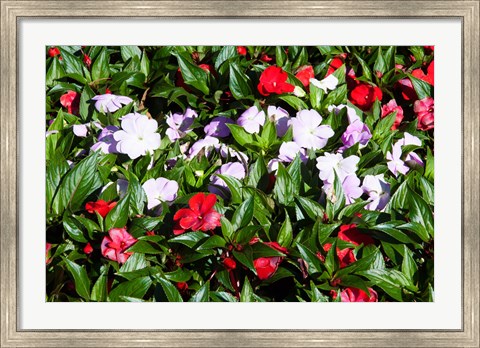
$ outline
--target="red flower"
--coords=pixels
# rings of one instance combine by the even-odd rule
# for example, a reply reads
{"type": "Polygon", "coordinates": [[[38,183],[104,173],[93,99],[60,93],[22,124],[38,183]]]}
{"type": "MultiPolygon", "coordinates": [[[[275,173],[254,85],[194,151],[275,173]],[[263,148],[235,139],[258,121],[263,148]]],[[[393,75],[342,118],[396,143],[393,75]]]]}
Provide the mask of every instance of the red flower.
{"type": "Polygon", "coordinates": [[[109,236],[105,236],[101,244],[101,251],[103,256],[111,260],[116,261],[119,263],[125,263],[129,257],[134,253],[130,252],[124,252],[138,241],[133,236],[129,234],[125,228],[114,228],[108,231],[109,236]]]}
{"type": "Polygon", "coordinates": [[[91,65],[91,58],[86,54],[84,54],[83,57],[83,61],[87,66],[89,69],[91,65]]]}
{"type": "Polygon", "coordinates": [[[410,79],[409,78],[406,78],[399,80],[395,86],[395,87],[400,89],[401,91],[402,96],[405,101],[413,101],[417,99],[418,99],[417,95],[413,87],[413,85],[410,79]]]}
{"type": "Polygon", "coordinates": [[[79,111],[80,94],[74,91],[68,91],[68,92],[60,97],[60,102],[63,107],[67,108],[68,113],[76,115],[78,115],[79,111]]]}
{"type": "Polygon", "coordinates": [[[89,255],[90,254],[93,252],[93,248],[90,243],[87,243],[84,248],[83,250],[85,254],[89,255]]]}
{"type": "MultiPolygon", "coordinates": [[[[48,55],[51,57],[56,57],[54,56],[60,55],[60,54],[60,50],[56,47],[51,47],[48,51],[48,55]]],[[[60,61],[62,58],[63,57],[59,56],[60,61]]]]}
{"type": "Polygon", "coordinates": [[[413,76],[426,82],[433,86],[434,84],[434,61],[432,61],[427,68],[427,74],[425,75],[422,69],[416,69],[411,72],[413,76]]]}
{"type": "Polygon", "coordinates": [[[275,66],[270,66],[263,71],[260,77],[260,81],[257,87],[260,94],[264,96],[268,96],[273,93],[278,94],[289,93],[294,91],[294,86],[286,82],[288,77],[287,73],[280,68],[275,66]]]}
{"type": "Polygon", "coordinates": [[[375,290],[374,290],[370,288],[368,289],[370,293],[370,298],[367,294],[367,293],[362,290],[355,288],[347,288],[340,293],[340,294],[342,302],[378,302],[378,295],[375,290]]]}
{"type": "Polygon", "coordinates": [[[430,97],[423,98],[425,99],[415,101],[414,106],[414,111],[417,115],[418,121],[417,127],[418,129],[426,131],[434,128],[434,99],[430,97]]]}
{"type": "Polygon", "coordinates": [[[237,46],[237,48],[236,48],[239,55],[244,55],[244,57],[247,53],[247,50],[245,46],[237,46]]]}
{"type": "Polygon", "coordinates": [[[333,73],[334,72],[345,63],[343,61],[341,58],[334,58],[330,63],[329,67],[326,74],[326,77],[333,73]]]}
{"type": "Polygon", "coordinates": [[[185,282],[178,282],[176,285],[177,289],[182,292],[186,292],[184,291],[188,290],[188,284],[185,282]]]}
{"type": "MultiPolygon", "coordinates": [[[[260,280],[264,280],[270,278],[277,270],[279,266],[283,259],[283,257],[277,256],[272,257],[264,257],[258,258],[254,260],[254,267],[257,273],[257,275],[260,280]]],[[[268,242],[263,244],[265,244],[283,253],[287,253],[287,249],[281,246],[276,242],[268,242]]]]}
{"type": "Polygon", "coordinates": [[[353,104],[359,108],[364,111],[368,111],[372,106],[376,99],[381,101],[383,96],[381,89],[375,86],[362,82],[357,81],[355,86],[350,93],[349,99],[353,104]]]}
{"type": "Polygon", "coordinates": [[[396,117],[393,125],[390,130],[394,130],[398,128],[398,127],[401,123],[404,117],[403,111],[402,107],[397,105],[397,104],[394,98],[386,104],[382,106],[382,112],[381,117],[383,118],[387,116],[396,111],[396,117]]]}
{"type": "Polygon", "coordinates": [[[228,271],[236,269],[236,262],[231,258],[228,257],[223,260],[223,264],[228,271]]]}
{"type": "Polygon", "coordinates": [[[424,47],[424,51],[426,55],[429,55],[433,53],[434,51],[434,47],[436,46],[422,46],[424,47]]]}
{"type": "Polygon", "coordinates": [[[309,87],[310,79],[315,77],[313,67],[309,65],[307,66],[302,66],[298,71],[295,76],[295,77],[301,81],[304,86],[308,88],[309,87]]]}
{"type": "Polygon", "coordinates": [[[110,91],[107,87],[105,90],[105,94],[111,94],[112,93],[111,90],[110,91]]]}
{"type": "Polygon", "coordinates": [[[267,54],[263,53],[262,52],[262,56],[261,54],[260,60],[268,63],[269,62],[273,60],[273,58],[269,57],[267,54]]]}
{"type": "Polygon", "coordinates": [[[104,218],[107,216],[111,209],[112,209],[116,206],[117,202],[107,202],[103,200],[99,200],[95,202],[87,202],[85,206],[86,211],[92,214],[96,212],[98,213],[104,218]]]}
{"type": "MultiPolygon", "coordinates": [[[[347,266],[356,261],[356,259],[352,249],[348,248],[347,248],[340,250],[337,246],[336,250],[337,256],[339,260],[340,264],[340,268],[343,268],[347,266]]],[[[327,252],[329,251],[332,245],[332,244],[328,243],[323,246],[323,249],[327,252]]],[[[324,261],[324,259],[323,255],[319,254],[316,255],[320,258],[320,260],[324,261]]]]}
{"type": "Polygon", "coordinates": [[[352,224],[348,225],[342,225],[338,234],[338,238],[345,241],[349,242],[355,245],[359,245],[363,243],[365,245],[374,244],[375,242],[370,236],[361,233],[357,228],[356,224],[352,224]]]}
{"type": "Polygon", "coordinates": [[[51,257],[49,258],[50,251],[52,247],[52,244],[50,243],[46,243],[46,262],[47,266],[51,261],[52,259],[51,257]]]}
{"type": "Polygon", "coordinates": [[[213,66],[212,66],[208,64],[199,64],[198,67],[199,67],[208,73],[209,72],[213,72],[214,70],[213,66]]]}
{"type": "Polygon", "coordinates": [[[174,234],[177,235],[181,234],[190,229],[197,232],[198,230],[205,231],[212,230],[221,225],[220,221],[221,215],[216,211],[213,208],[216,202],[217,198],[215,194],[210,194],[206,195],[203,193],[198,193],[189,200],[189,204],[190,208],[183,208],[176,212],[173,218],[176,224],[174,228],[174,234]]]}

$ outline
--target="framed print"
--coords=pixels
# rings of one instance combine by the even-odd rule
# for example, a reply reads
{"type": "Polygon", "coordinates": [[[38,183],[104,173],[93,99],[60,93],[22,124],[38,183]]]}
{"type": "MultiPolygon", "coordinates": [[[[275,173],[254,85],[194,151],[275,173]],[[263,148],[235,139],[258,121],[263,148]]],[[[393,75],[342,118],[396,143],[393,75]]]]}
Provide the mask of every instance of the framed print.
{"type": "Polygon", "coordinates": [[[479,221],[478,110],[479,3],[464,1],[387,2],[259,1],[164,1],[50,2],[2,1],[1,90],[1,346],[397,346],[479,346],[478,225],[479,221]]]}

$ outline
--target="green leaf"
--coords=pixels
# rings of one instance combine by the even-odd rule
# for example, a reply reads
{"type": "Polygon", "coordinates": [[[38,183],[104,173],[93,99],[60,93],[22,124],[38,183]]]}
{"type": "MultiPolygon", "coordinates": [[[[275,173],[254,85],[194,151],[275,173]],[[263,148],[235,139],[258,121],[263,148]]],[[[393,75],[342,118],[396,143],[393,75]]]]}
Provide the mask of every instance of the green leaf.
{"type": "Polygon", "coordinates": [[[237,209],[234,214],[232,218],[232,224],[235,231],[247,225],[252,220],[254,211],[254,197],[250,197],[242,203],[237,209]]]}
{"type": "Polygon", "coordinates": [[[208,280],[206,283],[201,286],[195,294],[191,297],[190,302],[207,302],[209,301],[210,283],[208,280]]]}
{"type": "Polygon", "coordinates": [[[215,61],[215,68],[218,72],[219,67],[225,62],[231,58],[235,57],[237,55],[236,46],[232,46],[228,45],[230,46],[224,46],[220,51],[215,61]]]}
{"type": "Polygon", "coordinates": [[[109,266],[107,263],[106,265],[102,267],[102,271],[100,275],[94,285],[91,292],[91,300],[94,301],[101,302],[105,302],[107,299],[107,290],[108,274],[109,266]]]}
{"type": "Polygon", "coordinates": [[[148,276],[137,278],[124,282],[123,282],[116,286],[109,294],[109,298],[111,302],[121,302],[122,299],[121,296],[125,296],[137,298],[141,300],[152,284],[152,279],[148,276]]]}
{"type": "Polygon", "coordinates": [[[312,302],[329,302],[329,297],[322,294],[318,289],[313,282],[314,281],[310,281],[311,296],[310,294],[311,303],[312,302]]]}
{"type": "Polygon", "coordinates": [[[179,243],[185,245],[190,248],[193,248],[196,244],[205,239],[209,237],[210,236],[202,232],[187,232],[189,233],[184,233],[173,238],[168,241],[170,243],[179,243]]]}
{"type": "Polygon", "coordinates": [[[279,203],[288,206],[292,202],[294,197],[293,192],[294,190],[292,180],[290,175],[283,165],[283,164],[279,163],[277,172],[275,185],[273,189],[274,194],[279,203]]]}
{"type": "Polygon", "coordinates": [[[434,231],[434,225],[433,214],[427,203],[417,194],[410,189],[407,198],[409,205],[410,210],[409,212],[409,216],[412,221],[417,223],[425,227],[429,235],[433,237],[434,231]]]}
{"type": "Polygon", "coordinates": [[[403,243],[412,243],[412,240],[405,234],[397,229],[396,227],[399,226],[399,223],[393,223],[393,220],[392,222],[388,222],[379,224],[375,226],[371,227],[371,229],[384,232],[386,234],[399,241],[403,243]]]}
{"type": "Polygon", "coordinates": [[[146,261],[145,254],[135,253],[129,257],[125,263],[120,268],[119,273],[133,272],[139,270],[140,270],[148,266],[146,261]]]}
{"type": "Polygon", "coordinates": [[[299,195],[303,180],[302,175],[301,168],[302,162],[299,155],[297,154],[294,159],[289,165],[287,169],[288,173],[289,173],[292,180],[293,192],[294,195],[299,195]]]}
{"type": "Polygon", "coordinates": [[[433,183],[434,179],[434,157],[429,147],[427,147],[427,156],[425,168],[425,176],[429,181],[433,183]]]}
{"type": "Polygon", "coordinates": [[[240,302],[253,302],[253,290],[251,285],[248,279],[248,277],[245,277],[245,278],[242,289],[240,295],[240,302]]]}
{"type": "Polygon", "coordinates": [[[414,260],[412,255],[412,251],[405,245],[404,246],[404,258],[402,264],[402,272],[413,284],[413,281],[414,277],[418,270],[418,268],[414,260]]]}
{"type": "Polygon", "coordinates": [[[411,75],[408,75],[408,76],[412,83],[414,89],[418,96],[419,100],[423,99],[427,97],[431,97],[433,92],[433,88],[430,84],[411,75]]]}
{"type": "Polygon", "coordinates": [[[161,286],[168,300],[168,302],[183,302],[183,300],[178,290],[175,285],[174,285],[169,281],[159,276],[155,276],[155,278],[161,286]]]}
{"type": "Polygon", "coordinates": [[[227,124],[227,125],[230,130],[232,134],[232,135],[237,143],[242,146],[253,143],[253,136],[245,131],[244,128],[238,125],[232,124],[227,124]]]}
{"type": "Polygon", "coordinates": [[[222,234],[224,238],[231,242],[235,231],[232,224],[231,225],[230,221],[223,216],[221,218],[221,224],[222,234]]]}
{"type": "Polygon", "coordinates": [[[397,112],[395,111],[383,118],[379,121],[374,129],[374,136],[377,140],[378,139],[382,138],[385,134],[389,134],[392,132],[391,129],[395,121],[397,112]]]}
{"type": "Polygon", "coordinates": [[[262,156],[258,156],[257,160],[250,168],[249,174],[247,180],[249,186],[257,187],[261,189],[266,187],[267,182],[268,184],[268,179],[266,175],[268,174],[267,168],[264,160],[262,156]]]}
{"type": "Polygon", "coordinates": [[[288,212],[285,209],[285,219],[281,227],[277,237],[277,240],[279,244],[285,247],[289,247],[293,239],[293,231],[291,223],[288,212]]]}
{"type": "Polygon", "coordinates": [[[217,176],[223,180],[226,184],[230,191],[231,197],[231,202],[234,203],[238,203],[242,202],[242,196],[241,189],[243,185],[239,180],[232,176],[226,175],[216,174],[216,176],[217,176]]]}
{"type": "Polygon", "coordinates": [[[83,70],[83,64],[80,58],[72,54],[63,46],[59,46],[59,51],[60,49],[64,69],[66,73],[73,74],[78,74],[82,76],[84,75],[83,70]]]}
{"type": "Polygon", "coordinates": [[[137,178],[133,173],[129,173],[128,182],[128,187],[127,191],[130,196],[130,207],[134,209],[137,214],[143,214],[144,207],[147,200],[146,194],[139,182],[137,178]]]}
{"type": "Polygon", "coordinates": [[[278,67],[283,67],[284,65],[288,59],[287,54],[286,56],[285,49],[281,46],[276,46],[276,54],[275,52],[276,63],[278,67]]]}
{"type": "Polygon", "coordinates": [[[377,57],[374,66],[374,71],[377,72],[377,71],[382,73],[382,74],[386,72],[387,70],[386,64],[382,53],[382,48],[380,45],[377,50],[377,57]]]}
{"type": "Polygon", "coordinates": [[[126,62],[131,58],[135,57],[136,56],[139,60],[142,53],[139,47],[137,46],[130,46],[126,45],[124,46],[120,46],[120,50],[122,58],[123,61],[126,62]]]}
{"type": "Polygon", "coordinates": [[[64,209],[68,209],[73,212],[78,211],[83,204],[85,199],[95,190],[103,185],[97,172],[97,162],[98,152],[95,152],[90,155],[81,161],[72,169],[66,174],[60,186],[59,191],[55,198],[58,202],[59,211],[63,211],[64,209]]]}
{"type": "Polygon", "coordinates": [[[170,272],[165,273],[164,276],[167,280],[175,282],[186,282],[191,279],[192,275],[192,272],[183,268],[178,268],[177,270],[170,272]]]}
{"type": "Polygon", "coordinates": [[[305,197],[297,196],[295,198],[296,202],[297,200],[297,205],[302,208],[311,220],[315,221],[320,218],[321,219],[323,219],[324,211],[321,205],[317,202],[305,197]]]}
{"type": "Polygon", "coordinates": [[[262,257],[275,257],[277,256],[282,257],[286,256],[286,254],[281,252],[278,250],[264,243],[263,243],[257,242],[259,243],[255,243],[251,246],[253,254],[253,259],[256,259],[262,257]]]}
{"type": "Polygon", "coordinates": [[[338,215],[338,219],[342,219],[344,216],[347,217],[353,217],[354,214],[357,213],[363,209],[369,202],[361,201],[359,202],[353,203],[344,207],[339,213],[338,215]]]}
{"type": "Polygon", "coordinates": [[[256,235],[257,231],[261,229],[263,227],[256,225],[258,226],[247,226],[237,231],[235,235],[234,241],[239,244],[245,244],[247,243],[256,235]]]}
{"type": "Polygon", "coordinates": [[[137,242],[130,247],[127,251],[130,252],[135,252],[145,254],[162,254],[163,252],[159,246],[155,247],[155,245],[149,242],[142,240],[138,240],[137,242]]]}
{"type": "Polygon", "coordinates": [[[69,259],[63,258],[63,259],[68,270],[74,278],[75,287],[77,294],[87,301],[90,300],[90,280],[84,267],[77,264],[69,259]]]}
{"type": "Polygon", "coordinates": [[[305,246],[299,243],[298,242],[296,246],[299,251],[303,259],[304,259],[308,266],[308,272],[309,274],[320,273],[324,270],[323,269],[320,259],[309,249],[305,246]]]}
{"type": "Polygon", "coordinates": [[[369,81],[372,81],[372,74],[370,69],[368,65],[359,55],[355,54],[355,56],[359,62],[362,68],[362,72],[363,72],[362,76],[369,81]]]}
{"type": "Polygon", "coordinates": [[[430,239],[429,235],[425,227],[418,223],[412,221],[410,222],[396,227],[402,229],[404,229],[413,232],[425,242],[428,242],[430,239]]]}
{"type": "Polygon", "coordinates": [[[236,260],[237,260],[249,269],[254,273],[256,274],[256,271],[254,267],[253,260],[253,254],[252,249],[253,248],[248,245],[246,245],[243,249],[242,251],[233,250],[233,254],[236,260]]]}
{"type": "Polygon", "coordinates": [[[229,84],[230,90],[235,99],[239,100],[248,98],[250,99],[253,93],[251,86],[251,82],[248,76],[245,72],[241,71],[238,65],[234,63],[230,64],[229,79],[229,84]]]}
{"type": "Polygon", "coordinates": [[[94,62],[92,64],[91,72],[93,81],[97,81],[101,79],[105,79],[109,77],[110,75],[109,54],[106,47],[105,47],[96,58],[94,62]]]}
{"type": "Polygon", "coordinates": [[[332,275],[334,271],[338,268],[339,264],[339,261],[337,257],[336,247],[337,245],[337,240],[334,240],[332,244],[330,249],[328,251],[325,260],[324,264],[327,271],[330,276],[332,275]]]}
{"type": "Polygon", "coordinates": [[[85,237],[82,231],[81,224],[73,218],[66,216],[63,219],[63,226],[65,230],[72,239],[79,242],[85,243],[89,242],[88,241],[85,237]]]}
{"type": "Polygon", "coordinates": [[[128,220],[129,208],[130,199],[130,195],[128,192],[123,198],[119,200],[117,204],[108,214],[105,219],[105,230],[109,230],[113,228],[122,228],[126,226],[128,220]]]}
{"type": "Polygon", "coordinates": [[[414,288],[404,274],[400,272],[395,270],[379,269],[373,269],[369,270],[363,271],[357,273],[368,278],[373,284],[378,286],[384,290],[387,294],[393,298],[398,301],[403,301],[402,294],[402,289],[408,286],[411,288],[414,288]]]}
{"type": "Polygon", "coordinates": [[[175,53],[174,51],[173,55],[177,57],[178,63],[181,70],[181,73],[185,83],[197,89],[206,95],[208,95],[210,91],[208,85],[208,75],[206,71],[191,62],[187,57],[180,53],[175,53]]]}
{"type": "Polygon", "coordinates": [[[319,220],[317,220],[314,225],[313,230],[316,231],[318,239],[320,245],[324,245],[327,241],[327,240],[334,231],[341,225],[341,221],[330,224],[324,224],[319,220]]]}
{"type": "Polygon", "coordinates": [[[221,237],[217,235],[214,235],[210,237],[204,242],[199,246],[198,246],[196,250],[205,250],[210,249],[221,248],[225,247],[226,243],[226,241],[221,237]]]}
{"type": "Polygon", "coordinates": [[[278,98],[284,101],[292,107],[298,111],[306,109],[309,109],[307,105],[304,101],[297,97],[292,95],[282,95],[278,98]]]}
{"type": "Polygon", "coordinates": [[[68,172],[69,168],[68,164],[63,155],[57,153],[56,155],[52,156],[51,160],[47,162],[46,171],[46,196],[47,212],[56,215],[60,213],[59,205],[59,201],[54,198],[58,191],[59,185],[63,176],[68,172]]]}

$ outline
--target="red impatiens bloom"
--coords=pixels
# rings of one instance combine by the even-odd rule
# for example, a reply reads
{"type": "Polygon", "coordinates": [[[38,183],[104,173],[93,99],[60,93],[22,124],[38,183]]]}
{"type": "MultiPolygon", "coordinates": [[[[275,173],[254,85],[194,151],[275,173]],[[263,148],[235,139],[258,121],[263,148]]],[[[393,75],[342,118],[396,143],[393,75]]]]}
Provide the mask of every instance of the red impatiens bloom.
{"type": "Polygon", "coordinates": [[[396,115],[394,123],[391,128],[391,130],[394,130],[398,128],[398,127],[401,123],[404,117],[403,110],[401,106],[398,106],[395,99],[391,99],[388,103],[382,106],[382,112],[381,117],[383,118],[387,116],[396,111],[396,115]]]}
{"type": "Polygon", "coordinates": [[[315,77],[314,71],[312,66],[308,65],[309,66],[302,66],[298,71],[295,76],[304,86],[305,87],[309,88],[310,79],[315,77]]]}
{"type": "Polygon", "coordinates": [[[92,253],[93,252],[93,248],[90,243],[87,243],[83,249],[84,253],[88,255],[92,253]]]}
{"type": "Polygon", "coordinates": [[[49,256],[51,248],[52,248],[52,244],[47,242],[46,245],[46,263],[47,265],[51,262],[52,258],[50,257],[49,256]]]}
{"type": "Polygon", "coordinates": [[[237,46],[236,49],[237,49],[237,53],[240,55],[245,55],[247,54],[247,50],[245,46],[237,46]]]}
{"type": "Polygon", "coordinates": [[[417,128],[426,131],[434,128],[434,99],[430,97],[423,98],[425,99],[415,101],[414,106],[414,112],[416,113],[418,120],[417,128]]]}
{"type": "Polygon", "coordinates": [[[79,113],[80,93],[78,93],[74,91],[68,91],[68,92],[60,97],[60,102],[63,107],[67,108],[68,113],[76,115],[80,114],[79,113]]]}
{"type": "Polygon", "coordinates": [[[199,231],[205,231],[212,230],[221,225],[220,219],[222,215],[213,209],[213,208],[217,200],[216,194],[210,194],[198,193],[189,200],[189,204],[190,208],[183,208],[176,212],[173,219],[176,224],[174,228],[174,234],[178,235],[183,233],[187,230],[199,231]]]}
{"type": "Polygon", "coordinates": [[[410,79],[408,78],[404,78],[400,80],[395,84],[395,88],[396,88],[400,89],[401,93],[402,96],[405,101],[413,101],[417,99],[418,99],[417,95],[413,87],[413,85],[410,79]]]}
{"type": "MultiPolygon", "coordinates": [[[[346,267],[352,263],[356,261],[356,259],[352,249],[350,248],[346,248],[341,250],[337,246],[336,250],[337,256],[339,260],[340,269],[346,267]]],[[[327,253],[331,248],[332,244],[328,243],[323,246],[323,248],[327,253]]],[[[319,254],[317,254],[321,261],[326,261],[323,259],[325,259],[323,255],[319,254]]]]}
{"type": "Polygon", "coordinates": [[[357,228],[356,224],[351,224],[349,225],[342,225],[338,234],[338,238],[345,241],[349,242],[355,245],[359,245],[363,243],[365,245],[374,244],[375,242],[371,237],[367,235],[360,232],[357,228]]]}
{"type": "Polygon", "coordinates": [[[368,111],[372,106],[376,99],[381,101],[383,96],[381,89],[375,86],[373,86],[367,83],[357,81],[356,85],[351,91],[349,95],[349,99],[353,104],[359,108],[364,111],[368,111]]]}
{"type": "Polygon", "coordinates": [[[60,50],[56,47],[52,47],[48,50],[48,54],[50,57],[54,57],[58,55],[60,60],[62,60],[62,57],[60,55],[61,54],[60,50]]]}
{"type": "Polygon", "coordinates": [[[228,257],[223,260],[223,264],[228,271],[236,269],[236,261],[231,258],[228,257]]]}
{"type": "Polygon", "coordinates": [[[105,236],[101,244],[101,251],[103,256],[111,260],[116,261],[121,264],[126,262],[129,257],[134,253],[125,251],[138,241],[135,238],[127,232],[126,228],[114,228],[108,231],[109,236],[105,236]]]}
{"type": "Polygon", "coordinates": [[[185,282],[177,282],[176,286],[177,288],[180,292],[184,292],[188,290],[188,284],[185,282]]]}
{"type": "MultiPolygon", "coordinates": [[[[253,263],[259,279],[264,280],[270,278],[277,270],[279,266],[283,259],[283,257],[279,256],[272,257],[263,257],[255,259],[253,263]]],[[[263,243],[283,253],[287,253],[287,249],[281,246],[276,242],[267,242],[263,243]]]]}
{"type": "Polygon", "coordinates": [[[91,63],[91,58],[86,54],[84,54],[83,57],[83,61],[86,65],[89,69],[90,68],[92,61],[91,63]]]}
{"type": "Polygon", "coordinates": [[[112,209],[116,206],[117,202],[107,202],[103,200],[99,200],[95,202],[87,202],[85,206],[86,211],[92,214],[96,212],[100,214],[104,219],[112,209]]]}
{"type": "Polygon", "coordinates": [[[279,67],[274,66],[270,66],[263,71],[260,77],[259,81],[260,81],[257,87],[260,94],[264,96],[268,96],[273,93],[278,94],[289,93],[294,91],[294,86],[286,82],[289,75],[279,67]]]}
{"type": "Polygon", "coordinates": [[[431,62],[427,68],[427,74],[424,73],[422,69],[416,69],[411,72],[413,76],[426,82],[433,86],[434,84],[434,61],[431,61],[431,62]]]}
{"type": "Polygon", "coordinates": [[[330,75],[334,72],[345,63],[344,62],[341,58],[334,58],[330,63],[329,67],[327,71],[326,77],[330,75]]]}
{"type": "Polygon", "coordinates": [[[347,288],[340,293],[340,294],[342,302],[378,302],[378,295],[376,291],[370,288],[368,289],[370,293],[370,297],[368,296],[366,292],[360,289],[356,288],[347,288]]]}

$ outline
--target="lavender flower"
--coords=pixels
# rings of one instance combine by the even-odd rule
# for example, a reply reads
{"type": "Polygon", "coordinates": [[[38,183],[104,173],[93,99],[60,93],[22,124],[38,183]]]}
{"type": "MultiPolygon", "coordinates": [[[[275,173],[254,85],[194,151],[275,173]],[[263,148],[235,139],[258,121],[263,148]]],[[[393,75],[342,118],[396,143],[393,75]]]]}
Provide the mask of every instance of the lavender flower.
{"type": "Polygon", "coordinates": [[[267,110],[267,114],[269,119],[274,122],[275,122],[277,134],[278,137],[283,137],[286,133],[289,127],[290,123],[290,117],[287,111],[280,107],[270,106],[269,106],[267,110]]]}
{"type": "MultiPolygon", "coordinates": [[[[349,174],[343,179],[342,184],[343,189],[346,202],[346,205],[353,204],[354,200],[358,198],[363,194],[363,190],[360,186],[361,183],[359,178],[354,174],[349,174]]],[[[333,184],[325,180],[323,188],[324,191],[330,198],[333,194],[333,184]]]]}
{"type": "MultiPolygon", "coordinates": [[[[226,175],[234,177],[240,180],[245,178],[246,173],[245,168],[241,163],[237,162],[231,162],[223,165],[216,172],[216,174],[226,175]]],[[[228,187],[224,180],[219,177],[215,175],[212,175],[211,182],[208,188],[209,192],[214,193],[221,196],[225,198],[222,190],[215,186],[218,186],[228,190],[228,187]]]]}
{"type": "Polygon", "coordinates": [[[102,95],[98,95],[92,98],[92,100],[96,101],[95,105],[96,109],[100,112],[108,112],[112,113],[116,111],[122,107],[122,104],[126,105],[134,101],[131,98],[123,96],[117,96],[113,94],[104,94],[102,95]]]}
{"type": "Polygon", "coordinates": [[[157,179],[150,179],[145,182],[142,187],[146,194],[147,198],[147,208],[151,209],[159,205],[163,202],[171,202],[176,199],[179,186],[176,181],[166,179],[161,177],[157,179]]]}
{"type": "Polygon", "coordinates": [[[383,210],[387,204],[390,198],[390,184],[385,181],[383,173],[375,176],[371,175],[366,175],[363,181],[362,190],[369,195],[369,202],[371,202],[364,207],[368,210],[383,210]]]}
{"type": "Polygon", "coordinates": [[[367,125],[363,123],[359,120],[356,120],[348,126],[346,130],[343,134],[341,138],[345,149],[350,147],[358,143],[360,148],[365,147],[369,141],[371,139],[372,135],[367,125]]]}
{"type": "Polygon", "coordinates": [[[187,108],[184,114],[176,113],[172,115],[168,115],[166,121],[170,128],[166,129],[166,134],[173,143],[176,140],[184,137],[187,133],[191,131],[189,128],[193,123],[195,118],[198,116],[197,113],[189,108],[187,108]]]}
{"type": "Polygon", "coordinates": [[[279,150],[279,154],[278,159],[282,161],[283,162],[292,162],[295,158],[298,154],[299,155],[301,160],[305,163],[308,159],[307,154],[305,149],[300,147],[297,143],[293,142],[286,142],[281,144],[281,146],[279,150]]]}
{"type": "Polygon", "coordinates": [[[401,144],[402,143],[398,142],[393,146],[392,150],[392,154],[391,152],[387,152],[386,157],[387,161],[387,166],[392,173],[397,177],[399,172],[400,173],[404,175],[409,171],[409,167],[405,165],[404,161],[401,159],[402,153],[401,144]]]}
{"type": "Polygon", "coordinates": [[[347,110],[347,116],[350,124],[356,121],[357,120],[361,121],[359,116],[357,114],[355,109],[347,105],[343,104],[339,104],[338,106],[332,105],[331,104],[328,108],[329,113],[330,112],[334,111],[336,115],[344,108],[348,109],[347,110]]]}
{"type": "Polygon", "coordinates": [[[232,119],[222,116],[218,116],[213,119],[209,124],[204,127],[204,131],[207,136],[219,137],[223,138],[224,137],[228,137],[231,133],[229,128],[228,128],[227,124],[232,124],[234,123],[232,119]]]}
{"type": "Polygon", "coordinates": [[[317,111],[313,110],[302,110],[297,113],[296,117],[291,119],[291,123],[293,128],[293,140],[301,147],[309,149],[322,149],[327,143],[329,138],[334,135],[334,132],[329,125],[320,125],[323,119],[317,111]]]}
{"type": "Polygon", "coordinates": [[[208,156],[211,150],[215,148],[215,146],[219,145],[219,141],[216,137],[207,136],[204,138],[199,140],[192,145],[188,152],[187,159],[191,159],[201,152],[199,151],[205,150],[205,156],[208,156]]]}
{"type": "Polygon", "coordinates": [[[265,122],[265,113],[262,109],[261,112],[256,106],[252,106],[244,112],[242,114],[237,121],[237,124],[243,127],[245,131],[251,134],[259,133],[260,129],[260,126],[263,126],[265,122]]]}
{"type": "Polygon", "coordinates": [[[222,158],[236,158],[240,161],[246,165],[247,165],[249,160],[247,155],[246,155],[242,152],[236,150],[224,144],[217,144],[219,145],[215,145],[215,149],[219,152],[222,158]]]}
{"type": "Polygon", "coordinates": [[[131,159],[135,159],[146,154],[147,152],[151,153],[160,147],[160,134],[156,132],[158,128],[158,124],[155,120],[150,119],[146,116],[137,114],[129,118],[122,120],[121,124],[122,130],[116,131],[114,134],[114,138],[118,143],[116,147],[117,151],[128,155],[131,159]]]}
{"type": "Polygon", "coordinates": [[[100,151],[105,154],[116,153],[117,142],[114,138],[114,133],[120,129],[115,126],[107,126],[103,128],[98,137],[98,142],[94,144],[91,148],[92,152],[93,151],[101,150],[100,151]]]}

